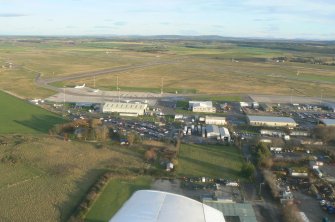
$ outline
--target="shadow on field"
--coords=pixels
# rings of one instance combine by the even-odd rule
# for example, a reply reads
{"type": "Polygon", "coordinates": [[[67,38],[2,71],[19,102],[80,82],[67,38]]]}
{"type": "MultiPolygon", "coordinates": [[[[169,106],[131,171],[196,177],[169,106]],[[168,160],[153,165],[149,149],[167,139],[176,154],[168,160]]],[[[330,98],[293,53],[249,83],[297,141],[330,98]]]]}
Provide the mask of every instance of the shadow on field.
{"type": "Polygon", "coordinates": [[[37,115],[39,116],[34,115],[28,120],[13,120],[17,123],[28,128],[30,128],[38,132],[43,133],[48,133],[48,130],[52,128],[54,125],[65,122],[65,120],[60,117],[52,115],[37,115]]]}
{"type": "MultiPolygon", "coordinates": [[[[91,170],[80,179],[76,181],[76,187],[74,191],[69,195],[68,194],[67,200],[60,204],[54,207],[59,209],[60,215],[60,221],[68,221],[70,218],[75,212],[77,208],[85,198],[87,194],[90,189],[105,172],[106,174],[106,170],[102,169],[93,169],[95,170],[91,170]]],[[[93,222],[103,222],[97,220],[93,222]]]]}

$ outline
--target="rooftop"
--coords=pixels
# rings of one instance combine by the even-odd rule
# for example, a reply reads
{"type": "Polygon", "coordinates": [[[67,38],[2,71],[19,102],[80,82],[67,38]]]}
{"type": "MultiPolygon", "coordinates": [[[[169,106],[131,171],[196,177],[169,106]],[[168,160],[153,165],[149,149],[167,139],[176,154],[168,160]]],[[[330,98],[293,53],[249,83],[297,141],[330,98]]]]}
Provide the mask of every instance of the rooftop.
{"type": "Polygon", "coordinates": [[[219,128],[217,125],[206,125],[206,129],[207,133],[215,132],[215,133],[219,134],[220,133],[219,128]]]}
{"type": "Polygon", "coordinates": [[[189,106],[192,107],[200,107],[198,106],[203,107],[213,107],[213,105],[212,101],[189,101],[189,106]]]}
{"type": "Polygon", "coordinates": [[[321,122],[328,126],[335,126],[335,119],[320,119],[321,122]]]}
{"type": "Polygon", "coordinates": [[[142,190],[134,193],[131,197],[115,215],[109,222],[123,222],[127,221],[146,222],[183,222],[187,221],[194,222],[225,222],[222,212],[192,199],[179,195],[160,191],[146,190],[142,190]]]}
{"type": "Polygon", "coordinates": [[[147,104],[142,104],[126,103],[121,103],[111,102],[107,102],[104,104],[104,108],[122,109],[145,109],[147,106],[147,104]]]}
{"type": "Polygon", "coordinates": [[[254,210],[251,204],[245,203],[225,203],[214,201],[204,201],[204,203],[216,209],[221,211],[227,220],[231,221],[250,222],[257,222],[254,210]],[[233,220],[234,216],[240,218],[237,220],[233,220]]]}
{"type": "Polygon", "coordinates": [[[207,121],[208,120],[210,119],[211,120],[225,120],[226,118],[227,117],[215,116],[207,116],[205,117],[207,121]]]}
{"type": "Polygon", "coordinates": [[[288,117],[284,117],[268,116],[248,116],[248,117],[250,121],[267,122],[273,122],[290,123],[294,123],[294,124],[296,123],[292,118],[288,117]]]}

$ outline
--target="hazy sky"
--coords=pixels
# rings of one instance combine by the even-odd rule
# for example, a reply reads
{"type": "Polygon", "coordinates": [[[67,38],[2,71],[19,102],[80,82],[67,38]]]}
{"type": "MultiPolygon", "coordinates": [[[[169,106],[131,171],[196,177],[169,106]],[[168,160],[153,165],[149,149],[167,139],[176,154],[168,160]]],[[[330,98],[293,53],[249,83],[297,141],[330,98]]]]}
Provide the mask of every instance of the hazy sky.
{"type": "Polygon", "coordinates": [[[216,35],[236,37],[294,38],[317,39],[335,39],[335,0],[0,0],[0,35],[114,35],[216,35]]]}

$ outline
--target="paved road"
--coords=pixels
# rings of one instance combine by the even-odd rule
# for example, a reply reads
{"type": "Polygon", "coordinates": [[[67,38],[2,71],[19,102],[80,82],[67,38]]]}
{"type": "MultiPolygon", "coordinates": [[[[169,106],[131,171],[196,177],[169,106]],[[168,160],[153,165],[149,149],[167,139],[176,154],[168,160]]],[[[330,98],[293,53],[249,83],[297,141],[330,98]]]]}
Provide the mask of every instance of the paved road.
{"type": "MultiPolygon", "coordinates": [[[[272,198],[270,189],[267,185],[263,184],[261,190],[261,195],[262,199],[260,201],[259,194],[259,184],[264,182],[263,176],[260,170],[257,169],[254,183],[247,183],[243,184],[244,193],[245,197],[245,201],[250,202],[253,206],[255,211],[256,217],[259,222],[269,222],[267,221],[276,222],[282,222],[281,214],[278,203],[272,198]]],[[[249,160],[256,165],[256,161],[252,155],[249,143],[242,143],[242,153],[245,159],[249,160]]]]}
{"type": "Polygon", "coordinates": [[[74,73],[70,75],[64,76],[60,76],[52,78],[46,79],[42,79],[42,77],[40,73],[38,73],[35,79],[36,84],[42,87],[53,90],[54,91],[60,91],[60,89],[56,87],[49,85],[50,83],[59,82],[70,80],[78,79],[96,76],[109,74],[116,73],[121,73],[129,71],[134,70],[142,69],[154,66],[163,65],[173,64],[181,62],[181,60],[174,60],[176,61],[160,62],[154,62],[145,64],[137,65],[131,65],[118,67],[107,69],[92,71],[74,73]]]}

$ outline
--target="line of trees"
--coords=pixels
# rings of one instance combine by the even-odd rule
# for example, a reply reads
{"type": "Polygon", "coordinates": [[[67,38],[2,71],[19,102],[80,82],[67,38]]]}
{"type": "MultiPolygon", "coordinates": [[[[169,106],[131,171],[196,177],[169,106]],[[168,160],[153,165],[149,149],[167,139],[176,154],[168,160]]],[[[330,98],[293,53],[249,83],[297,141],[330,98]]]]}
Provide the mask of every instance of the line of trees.
{"type": "Polygon", "coordinates": [[[259,167],[264,168],[270,168],[273,164],[272,156],[270,151],[267,146],[263,143],[259,143],[256,147],[257,157],[257,163],[259,167]]]}

